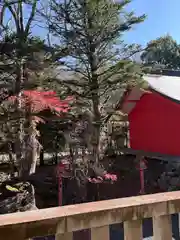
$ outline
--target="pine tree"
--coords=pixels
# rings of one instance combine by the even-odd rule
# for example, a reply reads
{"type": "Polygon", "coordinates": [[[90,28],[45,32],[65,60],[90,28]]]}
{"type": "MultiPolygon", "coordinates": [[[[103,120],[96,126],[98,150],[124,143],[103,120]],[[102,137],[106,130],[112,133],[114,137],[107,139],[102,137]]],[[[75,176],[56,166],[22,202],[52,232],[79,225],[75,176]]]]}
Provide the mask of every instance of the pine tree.
{"type": "Polygon", "coordinates": [[[144,21],[145,15],[137,17],[133,12],[127,13],[125,8],[132,0],[122,0],[117,3],[107,0],[73,0],[69,1],[65,0],[60,2],[56,0],[51,0],[50,3],[51,16],[43,14],[47,19],[51,33],[58,39],[60,43],[68,46],[69,50],[69,57],[67,60],[67,69],[75,72],[74,79],[66,81],[63,79],[58,81],[68,88],[70,92],[78,97],[84,105],[91,112],[92,118],[93,129],[91,133],[91,143],[93,150],[95,162],[98,162],[100,153],[102,150],[101,134],[105,119],[107,119],[108,112],[106,110],[109,97],[114,90],[121,89],[129,82],[135,81],[140,78],[141,72],[141,68],[131,60],[132,55],[140,50],[139,45],[126,45],[123,40],[123,34],[131,29],[134,25],[144,21]]]}

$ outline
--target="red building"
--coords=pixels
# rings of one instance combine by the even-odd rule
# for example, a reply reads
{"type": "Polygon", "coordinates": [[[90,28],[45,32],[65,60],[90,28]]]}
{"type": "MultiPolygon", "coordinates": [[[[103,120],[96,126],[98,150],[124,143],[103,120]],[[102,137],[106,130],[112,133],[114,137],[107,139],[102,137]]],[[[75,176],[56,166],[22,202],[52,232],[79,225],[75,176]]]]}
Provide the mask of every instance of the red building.
{"type": "Polygon", "coordinates": [[[128,114],[130,134],[130,147],[135,150],[142,150],[150,152],[165,154],[176,156],[180,156],[180,77],[160,76],[146,76],[145,79],[149,85],[149,91],[136,87],[126,94],[125,99],[122,105],[122,111],[128,114]]]}

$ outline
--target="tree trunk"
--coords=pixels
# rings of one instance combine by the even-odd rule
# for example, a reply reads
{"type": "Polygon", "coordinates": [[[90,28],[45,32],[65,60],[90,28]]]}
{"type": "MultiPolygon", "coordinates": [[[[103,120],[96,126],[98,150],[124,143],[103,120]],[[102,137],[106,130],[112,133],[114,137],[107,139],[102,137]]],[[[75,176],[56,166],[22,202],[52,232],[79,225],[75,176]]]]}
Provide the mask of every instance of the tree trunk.
{"type": "Polygon", "coordinates": [[[36,169],[36,168],[38,157],[40,153],[40,145],[36,137],[37,136],[36,123],[33,119],[32,116],[29,116],[28,119],[29,119],[28,124],[28,131],[27,148],[27,152],[26,161],[27,163],[25,171],[28,176],[35,173],[36,169]]]}
{"type": "Polygon", "coordinates": [[[99,96],[99,92],[98,77],[96,73],[97,68],[97,64],[96,57],[94,53],[92,53],[90,54],[91,64],[92,77],[91,82],[91,89],[93,112],[94,116],[93,123],[94,132],[93,133],[93,151],[96,164],[99,160],[99,142],[100,138],[101,120],[101,115],[99,109],[100,101],[99,96]]]}
{"type": "Polygon", "coordinates": [[[107,126],[106,125],[102,127],[100,132],[99,143],[99,158],[101,161],[104,157],[108,148],[109,144],[109,134],[107,126]]]}
{"type": "Polygon", "coordinates": [[[24,137],[23,142],[25,146],[24,148],[25,150],[24,159],[22,159],[21,164],[21,168],[20,177],[26,178],[27,177],[34,173],[35,173],[36,169],[37,160],[40,153],[40,145],[36,137],[37,136],[36,123],[31,115],[32,115],[31,110],[31,105],[29,102],[25,107],[26,115],[25,113],[26,124],[23,125],[24,129],[26,125],[26,137],[24,134],[24,137]]]}
{"type": "Polygon", "coordinates": [[[18,138],[18,139],[16,143],[16,158],[18,163],[19,177],[22,177],[25,160],[25,132],[24,127],[25,121],[25,117],[22,110],[22,96],[21,87],[24,81],[23,74],[24,76],[24,71],[23,60],[21,59],[17,65],[16,80],[15,92],[18,94],[17,100],[16,105],[17,103],[17,110],[19,118],[18,138]]]}
{"type": "MultiPolygon", "coordinates": [[[[99,95],[99,87],[97,71],[98,69],[98,57],[96,53],[96,48],[94,44],[93,37],[92,39],[91,33],[88,37],[89,41],[89,47],[88,60],[90,67],[91,72],[91,76],[89,80],[90,89],[91,93],[92,105],[94,117],[93,122],[94,129],[93,134],[93,152],[96,164],[99,160],[99,143],[100,135],[101,119],[101,115],[99,109],[100,102],[99,95]]],[[[88,8],[86,8],[87,12],[87,19],[88,29],[93,29],[92,23],[93,21],[93,13],[91,13],[88,8]]]]}
{"type": "Polygon", "coordinates": [[[32,131],[30,134],[31,142],[30,150],[31,148],[30,155],[30,159],[28,160],[30,165],[29,175],[33,174],[33,172],[34,174],[36,170],[36,166],[38,157],[38,140],[36,138],[36,128],[34,125],[33,127],[34,123],[30,123],[32,124],[32,131]]]}
{"type": "Polygon", "coordinates": [[[10,172],[11,170],[11,176],[14,177],[15,175],[15,165],[16,159],[15,154],[13,150],[12,143],[8,143],[9,157],[9,159],[11,168],[10,172]]]}

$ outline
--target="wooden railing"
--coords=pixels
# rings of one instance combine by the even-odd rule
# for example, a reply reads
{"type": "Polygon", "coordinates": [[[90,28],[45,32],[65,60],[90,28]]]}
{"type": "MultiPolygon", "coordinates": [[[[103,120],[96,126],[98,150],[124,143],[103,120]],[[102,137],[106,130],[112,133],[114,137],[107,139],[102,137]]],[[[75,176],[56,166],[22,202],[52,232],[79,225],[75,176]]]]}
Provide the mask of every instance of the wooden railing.
{"type": "Polygon", "coordinates": [[[138,240],[143,239],[142,234],[142,219],[152,217],[153,221],[153,230],[154,240],[171,240],[172,236],[171,219],[170,215],[176,213],[180,213],[180,191],[176,192],[173,192],[133,197],[97,202],[61,207],[30,211],[28,212],[8,214],[0,216],[0,239],[5,240],[22,240],[31,238],[38,236],[56,235],[56,240],[72,240],[74,231],[85,229],[91,229],[91,240],[109,240],[109,225],[123,222],[124,226],[124,234],[125,240],[138,240]]]}

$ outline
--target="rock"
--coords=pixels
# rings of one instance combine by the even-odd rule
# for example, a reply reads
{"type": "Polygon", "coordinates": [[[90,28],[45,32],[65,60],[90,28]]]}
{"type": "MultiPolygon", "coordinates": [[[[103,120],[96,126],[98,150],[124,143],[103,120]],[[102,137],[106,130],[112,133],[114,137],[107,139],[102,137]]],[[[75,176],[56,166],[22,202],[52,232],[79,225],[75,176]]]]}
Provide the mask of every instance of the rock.
{"type": "Polygon", "coordinates": [[[12,184],[8,183],[9,186],[12,187],[12,191],[8,189],[7,190],[7,185],[5,182],[1,187],[1,191],[2,193],[0,197],[0,214],[3,214],[16,212],[20,212],[38,209],[36,208],[35,199],[35,194],[33,185],[27,182],[23,183],[22,182],[20,183],[12,184]],[[13,187],[15,189],[17,189],[17,191],[13,191],[13,187]]]}

